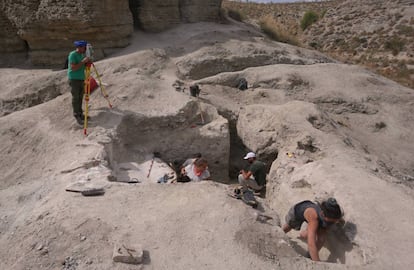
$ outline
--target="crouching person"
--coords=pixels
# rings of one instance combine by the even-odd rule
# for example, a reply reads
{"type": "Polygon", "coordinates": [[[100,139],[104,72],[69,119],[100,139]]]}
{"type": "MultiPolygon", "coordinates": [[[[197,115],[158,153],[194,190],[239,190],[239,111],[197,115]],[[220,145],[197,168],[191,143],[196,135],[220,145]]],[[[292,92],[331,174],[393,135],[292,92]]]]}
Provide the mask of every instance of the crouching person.
{"type": "Polygon", "coordinates": [[[263,189],[266,184],[266,168],[264,163],[256,159],[256,154],[252,152],[248,152],[244,158],[249,164],[249,168],[246,170],[241,170],[238,179],[239,183],[242,187],[242,192],[245,192],[249,188],[255,192],[259,192],[263,189]]]}
{"type": "Polygon", "coordinates": [[[292,229],[300,230],[302,223],[307,222],[308,224],[307,229],[300,233],[300,237],[307,240],[309,256],[314,261],[320,261],[319,255],[319,251],[322,247],[326,239],[326,233],[330,226],[342,220],[343,212],[340,207],[335,198],[330,198],[320,204],[318,204],[307,200],[298,203],[291,208],[286,216],[286,224],[284,224],[282,228],[286,234],[288,232],[292,229]]]}
{"type": "Polygon", "coordinates": [[[205,180],[210,178],[210,174],[208,170],[208,163],[206,159],[202,158],[197,158],[191,163],[181,169],[181,171],[180,175],[177,180],[177,182],[181,182],[198,181],[205,180]]]}

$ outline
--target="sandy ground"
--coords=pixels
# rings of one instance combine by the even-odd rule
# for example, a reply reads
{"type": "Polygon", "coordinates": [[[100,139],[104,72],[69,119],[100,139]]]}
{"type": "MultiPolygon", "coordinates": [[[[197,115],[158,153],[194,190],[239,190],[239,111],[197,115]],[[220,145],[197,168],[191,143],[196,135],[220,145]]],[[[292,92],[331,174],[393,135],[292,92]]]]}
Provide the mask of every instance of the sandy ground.
{"type": "MultiPolygon", "coordinates": [[[[198,23],[179,27],[161,34],[135,33],[131,46],[95,64],[110,96],[112,111],[98,90],[92,94],[90,111],[91,119],[87,137],[73,119],[70,105],[71,99],[64,71],[25,69],[2,69],[0,94],[3,115],[0,119],[0,169],[0,269],[331,269],[409,269],[413,262],[410,252],[414,249],[412,170],[414,149],[412,107],[414,99],[413,91],[357,67],[335,63],[322,55],[286,45],[270,42],[250,27],[238,24],[220,24],[198,23]],[[222,133],[229,132],[230,166],[228,179],[186,184],[156,184],[157,179],[165,170],[155,166],[150,179],[145,179],[152,152],[145,143],[135,139],[145,127],[135,126],[136,117],[127,122],[135,132],[127,135],[131,145],[123,145],[122,162],[139,164],[141,183],[132,184],[108,181],[108,176],[113,174],[114,148],[125,142],[118,128],[129,115],[145,116],[166,129],[171,128],[161,117],[176,117],[188,103],[196,101],[188,95],[188,86],[196,80],[202,87],[200,99],[204,107],[214,106],[219,114],[229,120],[229,127],[223,126],[222,133]],[[335,195],[345,208],[348,227],[341,229],[344,238],[341,243],[329,242],[321,252],[321,259],[336,263],[315,263],[303,257],[306,246],[294,233],[284,235],[279,226],[290,204],[303,199],[313,199],[325,195],[335,195]],[[242,156],[248,148],[268,157],[270,153],[279,152],[278,158],[269,160],[272,167],[269,173],[266,198],[259,198],[260,207],[256,210],[228,196],[229,185],[216,182],[235,182],[232,170],[243,165],[242,156]],[[117,242],[141,245],[144,251],[143,265],[135,266],[112,262],[112,251],[117,242]],[[105,188],[105,195],[97,197],[85,197],[79,193],[66,191],[67,186],[74,185],[105,188]],[[215,68],[200,71],[214,76],[195,80],[182,75],[185,68],[198,67],[201,63],[215,68]],[[241,64],[271,54],[273,49],[278,51],[268,64],[239,68],[241,64]],[[315,152],[299,148],[297,142],[307,135],[314,139],[315,152]],[[232,86],[234,79],[246,77],[251,89],[242,92],[232,86]],[[241,47],[250,58],[246,59],[237,54],[241,47]],[[178,79],[183,85],[184,90],[172,87],[178,79]],[[284,153],[290,151],[295,152],[295,159],[288,158],[284,153]],[[264,222],[260,215],[271,216],[270,220],[264,222]],[[230,65],[235,70],[222,72],[230,65]],[[146,148],[146,155],[136,154],[146,148]]],[[[216,116],[208,125],[198,128],[205,136],[217,136],[220,118],[216,116]]],[[[176,138],[177,143],[191,146],[184,136],[176,138]]],[[[169,147],[165,146],[163,155],[169,152],[169,147]]],[[[165,145],[161,141],[150,144],[165,145]]]]}

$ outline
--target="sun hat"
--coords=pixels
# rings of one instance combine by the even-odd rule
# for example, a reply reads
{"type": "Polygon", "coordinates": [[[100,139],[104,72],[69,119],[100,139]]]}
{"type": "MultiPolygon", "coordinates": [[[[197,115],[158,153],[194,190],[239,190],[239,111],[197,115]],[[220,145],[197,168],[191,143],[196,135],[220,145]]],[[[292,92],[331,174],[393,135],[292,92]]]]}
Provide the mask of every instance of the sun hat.
{"type": "Polygon", "coordinates": [[[249,152],[249,154],[248,152],[244,158],[245,160],[251,158],[255,158],[256,156],[257,155],[253,152],[249,152]]]}
{"type": "Polygon", "coordinates": [[[79,40],[74,42],[75,47],[85,47],[87,46],[87,42],[83,40],[79,40]]]}

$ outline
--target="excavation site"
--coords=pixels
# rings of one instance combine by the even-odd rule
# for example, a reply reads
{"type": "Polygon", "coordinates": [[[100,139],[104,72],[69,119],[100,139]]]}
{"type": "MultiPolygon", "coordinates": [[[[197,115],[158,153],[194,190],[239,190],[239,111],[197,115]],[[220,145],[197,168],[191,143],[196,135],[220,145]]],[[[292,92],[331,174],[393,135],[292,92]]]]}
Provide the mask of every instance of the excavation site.
{"type": "MultiPolygon", "coordinates": [[[[381,269],[410,269],[414,261],[410,253],[414,248],[414,215],[410,214],[414,203],[414,90],[359,66],[341,62],[317,51],[272,40],[253,24],[214,15],[222,1],[120,1],[107,1],[91,13],[90,41],[95,54],[91,74],[98,85],[83,102],[83,119],[73,112],[72,86],[68,81],[68,70],[46,64],[56,58],[65,60],[74,47],[72,41],[89,37],[77,23],[72,26],[80,35],[71,34],[64,43],[60,33],[69,28],[57,19],[69,14],[67,0],[55,5],[56,12],[43,13],[47,5],[42,0],[37,8],[34,4],[22,11],[34,27],[16,23],[20,15],[8,9],[1,16],[20,32],[30,50],[19,64],[11,64],[7,57],[1,58],[0,117],[0,269],[158,269],[381,269]],[[52,37],[47,48],[42,34],[37,29],[43,15],[51,19],[59,10],[55,26],[45,26],[44,31],[52,37]],[[264,172],[265,182],[258,190],[242,181],[253,175],[256,186],[261,184],[254,164],[264,172]],[[311,211],[294,205],[309,200],[311,211]],[[332,206],[340,210],[340,216],[330,216],[332,206]]],[[[82,20],[86,7],[93,8],[92,1],[86,1],[84,6],[74,1],[82,20]]],[[[9,2],[4,5],[13,8],[18,4],[9,2]]]]}

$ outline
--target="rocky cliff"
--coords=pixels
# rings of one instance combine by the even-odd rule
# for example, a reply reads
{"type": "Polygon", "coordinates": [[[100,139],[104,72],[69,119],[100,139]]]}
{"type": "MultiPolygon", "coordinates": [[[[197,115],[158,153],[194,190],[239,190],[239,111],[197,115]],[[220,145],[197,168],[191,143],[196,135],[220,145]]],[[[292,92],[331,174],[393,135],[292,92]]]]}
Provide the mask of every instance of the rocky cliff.
{"type": "Polygon", "coordinates": [[[129,42],[128,38],[132,31],[132,19],[127,2],[111,0],[101,1],[96,0],[82,1],[78,0],[70,1],[38,0],[18,1],[5,0],[2,7],[3,15],[1,28],[4,29],[3,25],[9,25],[7,32],[2,34],[6,37],[0,44],[0,52],[21,51],[28,51],[30,61],[36,65],[46,65],[63,64],[68,51],[72,48],[74,39],[85,39],[95,45],[97,57],[102,57],[107,49],[126,46],[129,42]],[[7,45],[11,42],[20,46],[14,46],[14,50],[7,45]]]}
{"type": "Polygon", "coordinates": [[[129,38],[133,31],[133,24],[147,31],[160,31],[183,22],[213,21],[218,19],[221,0],[202,1],[198,0],[166,0],[160,1],[138,0],[121,1],[111,0],[100,1],[96,0],[64,0],[60,1],[52,0],[3,0],[0,7],[0,55],[0,65],[4,65],[11,53],[25,53],[32,64],[45,66],[56,65],[63,65],[66,55],[73,47],[73,41],[79,39],[85,39],[94,45],[96,59],[102,58],[115,48],[124,47],[129,44],[129,38]]]}
{"type": "Polygon", "coordinates": [[[130,6],[134,19],[134,25],[147,31],[161,31],[183,22],[215,21],[219,18],[219,12],[222,0],[155,0],[130,0],[130,6]]]}

